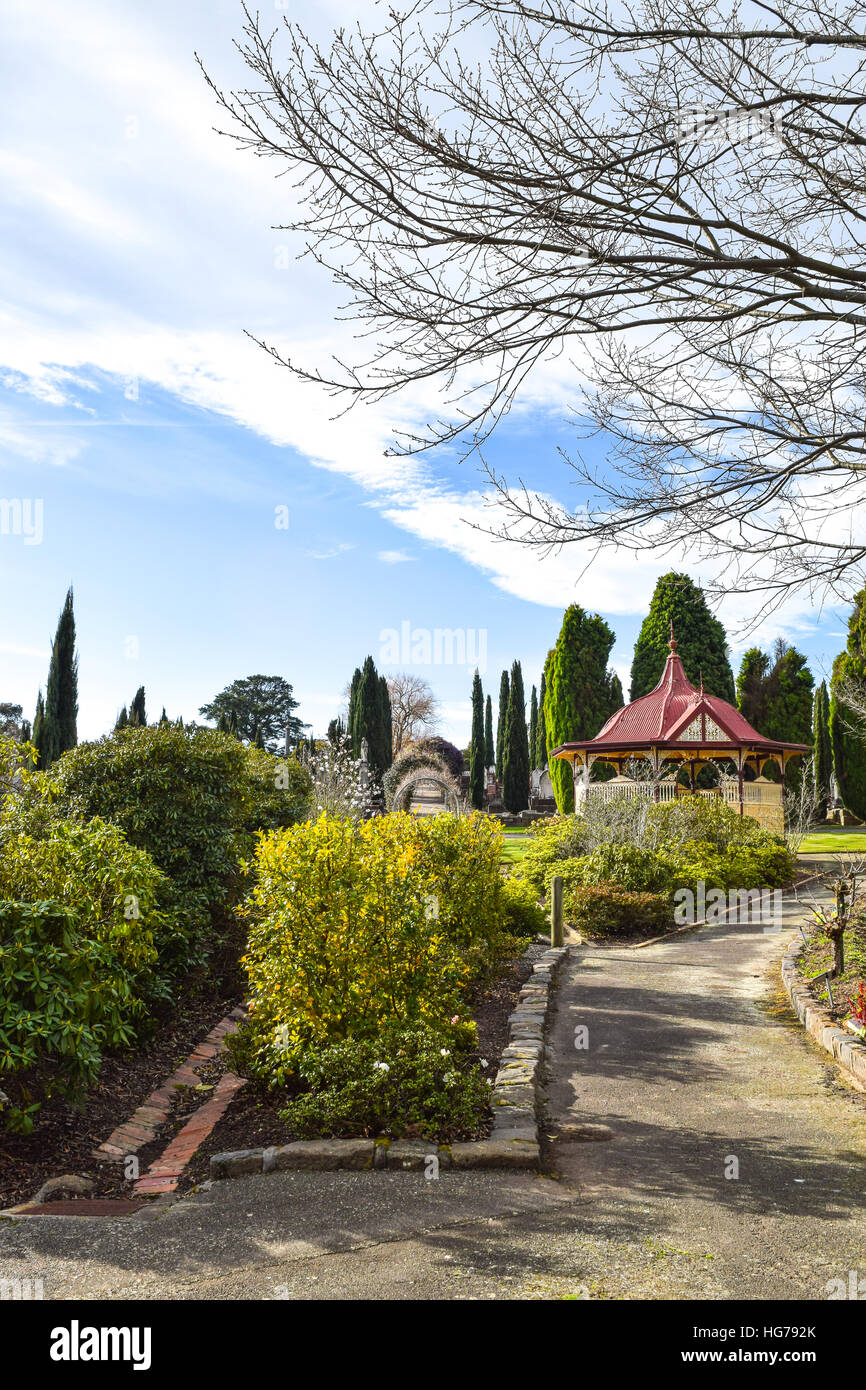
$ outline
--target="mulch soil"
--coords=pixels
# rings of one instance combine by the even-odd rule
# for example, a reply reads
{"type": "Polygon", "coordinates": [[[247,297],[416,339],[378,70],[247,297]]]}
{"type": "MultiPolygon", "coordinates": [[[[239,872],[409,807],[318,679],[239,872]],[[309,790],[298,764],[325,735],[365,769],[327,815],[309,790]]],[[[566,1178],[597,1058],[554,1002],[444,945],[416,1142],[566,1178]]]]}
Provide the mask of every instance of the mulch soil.
{"type": "MultiPolygon", "coordinates": [[[[130,1183],[123,1178],[123,1166],[96,1162],[91,1152],[131,1115],[209,1032],[240,1000],[238,995],[223,998],[210,994],[181,1000],[178,1011],[159,1025],[154,1037],[136,1052],[104,1057],[98,1084],[79,1111],[57,1097],[47,1100],[39,1111],[35,1132],[28,1136],[0,1132],[0,1208],[16,1205],[32,1197],[48,1177],[71,1174],[94,1180],[94,1196],[116,1197],[130,1194],[130,1183]]],[[[163,1126],[156,1141],[137,1152],[141,1172],[162,1151],[177,1117],[188,1113],[202,1103],[211,1092],[179,1091],[170,1122],[163,1126]]],[[[210,1081],[203,1066],[200,1072],[204,1085],[210,1081]]]]}
{"type": "MultiPolygon", "coordinates": [[[[279,1113],[291,1098],[286,1090],[268,1094],[251,1083],[238,1095],[207,1140],[201,1145],[180,1179],[178,1192],[187,1191],[209,1177],[209,1159],[215,1153],[272,1146],[290,1142],[291,1136],[279,1113]]],[[[548,947],[539,941],[531,944],[523,955],[503,965],[495,977],[477,990],[471,1004],[478,1031],[478,1060],[487,1062],[483,1073],[492,1079],[496,1074],[508,1037],[508,1017],[515,1007],[519,991],[530,975],[532,965],[548,947]]],[[[492,1126],[492,1117],[479,1131],[475,1138],[484,1138],[492,1126]]]]}

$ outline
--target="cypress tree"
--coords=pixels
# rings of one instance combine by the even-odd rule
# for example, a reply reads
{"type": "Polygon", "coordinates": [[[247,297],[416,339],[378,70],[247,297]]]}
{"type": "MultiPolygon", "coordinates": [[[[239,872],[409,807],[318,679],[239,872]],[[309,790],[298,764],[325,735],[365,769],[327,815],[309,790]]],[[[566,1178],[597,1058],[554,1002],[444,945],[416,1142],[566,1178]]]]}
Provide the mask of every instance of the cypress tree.
{"type": "Polygon", "coordinates": [[[385,676],[380,674],[379,681],[379,699],[380,747],[383,772],[391,766],[393,759],[393,730],[390,694],[385,676]]]}
{"type": "Polygon", "coordinates": [[[165,708],[163,706],[161,716],[159,721],[160,725],[169,723],[165,708]]]}
{"type": "Polygon", "coordinates": [[[841,681],[851,681],[866,686],[866,588],[855,595],[853,610],[849,618],[846,650],[839,654],[833,666],[830,693],[830,729],[835,777],[842,803],[860,819],[866,819],[866,742],[858,732],[856,716],[845,706],[839,688],[841,681]]]}
{"type": "Polygon", "coordinates": [[[147,723],[145,699],[145,688],[140,685],[129,707],[129,724],[136,727],[145,727],[147,723]]]}
{"type": "Polygon", "coordinates": [[[367,656],[361,670],[356,672],[353,678],[350,704],[353,714],[350,729],[354,757],[360,758],[363,739],[367,741],[369,768],[375,780],[379,781],[391,762],[391,717],[390,700],[385,679],[378,675],[372,656],[367,656]]]}
{"type": "Polygon", "coordinates": [[[357,710],[358,691],[362,680],[362,672],[360,668],[356,668],[351,679],[348,707],[347,730],[352,749],[352,754],[355,759],[360,758],[360,748],[355,746],[355,729],[357,710]]]}
{"type": "Polygon", "coordinates": [[[117,718],[115,725],[115,731],[123,729],[128,727],[130,722],[127,708],[124,704],[117,718]]]}
{"type": "Polygon", "coordinates": [[[816,794],[816,808],[820,816],[826,815],[831,793],[832,751],[829,726],[829,700],[826,683],[822,681],[815,693],[813,708],[813,763],[816,794]]]}
{"type": "Polygon", "coordinates": [[[482,809],[485,782],[484,767],[485,750],[484,707],[483,689],[479,672],[476,667],[473,679],[472,692],[472,722],[469,754],[470,780],[470,800],[475,809],[482,809]]]}
{"type": "Polygon", "coordinates": [[[38,694],[33,724],[32,742],[37,751],[36,767],[40,770],[44,769],[45,717],[45,706],[42,691],[40,687],[38,694]]]}
{"type": "Polygon", "coordinates": [[[485,719],[485,768],[490,769],[495,768],[495,747],[493,731],[492,708],[492,700],[489,693],[486,698],[485,719]]]}
{"type": "Polygon", "coordinates": [[[512,666],[503,740],[503,799],[506,809],[514,814],[528,808],[530,782],[529,749],[526,716],[526,706],[521,665],[519,661],[515,661],[512,666]]]}
{"type": "Polygon", "coordinates": [[[542,771],[547,765],[547,753],[545,715],[544,710],[546,687],[546,673],[543,669],[540,685],[538,719],[535,748],[532,750],[534,767],[542,771]]]}
{"type": "Polygon", "coordinates": [[[656,686],[663,672],[669,652],[670,629],[672,621],[678,649],[688,680],[697,687],[703,679],[704,690],[733,704],[735,697],[734,679],[727,653],[727,638],[721,622],[712,615],[701,589],[684,574],[672,572],[658,579],[650,605],[635,646],[631,675],[631,701],[646,694],[656,686]]]}
{"type": "Polygon", "coordinates": [[[531,771],[535,766],[534,758],[537,739],[538,713],[538,703],[536,687],[533,685],[531,690],[530,713],[528,736],[528,743],[531,771]]]}
{"type": "Polygon", "coordinates": [[[32,731],[30,721],[26,719],[22,720],[19,742],[26,743],[31,741],[32,731]]]}
{"type": "Polygon", "coordinates": [[[754,647],[747,650],[743,655],[736,683],[737,707],[752,727],[761,732],[764,721],[766,700],[766,681],[770,666],[769,658],[760,648],[754,647]]]}
{"type": "Polygon", "coordinates": [[[503,743],[505,723],[509,696],[509,679],[507,671],[503,671],[501,676],[498,707],[495,755],[495,770],[497,779],[501,781],[503,773],[503,743]]]}
{"type": "MultiPolygon", "coordinates": [[[[566,610],[556,645],[548,655],[545,667],[544,721],[548,754],[562,743],[593,738],[621,701],[621,686],[606,664],[616,636],[600,616],[588,614],[575,603],[566,610]]],[[[562,813],[574,810],[574,792],[571,766],[560,759],[552,759],[548,765],[558,809],[562,813]]]]}
{"type": "Polygon", "coordinates": [[[73,608],[73,591],[70,586],[59,619],[53,644],[45,697],[45,710],[43,730],[44,747],[40,747],[41,765],[46,769],[66,751],[77,746],[77,724],[78,702],[77,694],[78,662],[75,650],[75,624],[73,608]]]}

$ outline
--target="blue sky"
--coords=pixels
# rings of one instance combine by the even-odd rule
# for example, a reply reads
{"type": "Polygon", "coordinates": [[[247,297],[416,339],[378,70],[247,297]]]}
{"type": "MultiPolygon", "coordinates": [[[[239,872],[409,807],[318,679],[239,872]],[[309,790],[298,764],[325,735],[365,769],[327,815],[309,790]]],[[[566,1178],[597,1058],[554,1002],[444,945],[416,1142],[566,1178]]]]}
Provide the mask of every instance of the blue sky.
{"type": "MultiPolygon", "coordinates": [[[[626,685],[632,645],[658,574],[683,566],[700,579],[700,567],[668,557],[601,555],[588,572],[574,548],[543,560],[519,547],[494,542],[465,523],[494,520],[482,476],[448,452],[409,461],[384,457],[393,424],[423,420],[432,395],[334,417],[334,403],[277,368],[245,334],[245,330],[317,358],[344,345],[352,327],[333,322],[338,299],[324,272],[294,258],[298,247],[271,226],[285,219],[292,194],[270,161],[256,161],[213,132],[218,114],[193,58],[196,49],[223,86],[243,77],[230,44],[241,28],[240,4],[217,0],[149,4],[5,0],[0,72],[0,239],[0,498],[42,501],[42,542],[0,534],[4,603],[0,632],[0,699],[19,701],[31,715],[66,586],[75,588],[80,657],[80,735],[98,737],[143,682],[151,714],[190,717],[228,681],[255,672],[283,675],[294,684],[302,718],[323,734],[355,666],[370,652],[379,661],[388,629],[453,629],[486,634],[485,688],[497,693],[500,670],[519,657],[528,688],[537,679],[566,604],[576,601],[606,616],[618,637],[612,658],[626,685]]],[[[488,451],[493,465],[567,502],[567,477],[555,449],[570,438],[560,419],[569,395],[569,366],[561,362],[539,375],[488,451]]],[[[782,633],[805,650],[819,679],[844,641],[839,612],[816,613],[805,597],[792,601],[747,643],[782,633]]],[[[462,744],[468,738],[471,668],[400,663],[428,679],[441,702],[441,731],[462,744]]],[[[315,8],[318,29],[372,12],[371,4],[336,1],[315,8]]],[[[734,637],[749,608],[741,598],[720,611],[734,637]]]]}

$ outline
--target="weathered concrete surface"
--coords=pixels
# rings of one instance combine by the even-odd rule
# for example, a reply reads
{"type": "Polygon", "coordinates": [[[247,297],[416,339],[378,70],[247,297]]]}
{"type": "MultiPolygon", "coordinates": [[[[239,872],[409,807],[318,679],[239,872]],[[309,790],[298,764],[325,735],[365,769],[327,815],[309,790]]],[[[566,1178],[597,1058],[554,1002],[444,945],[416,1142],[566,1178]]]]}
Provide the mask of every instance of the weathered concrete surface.
{"type": "Polygon", "coordinates": [[[564,1125],[610,1125],[612,1140],[578,1129],[551,1144],[551,1157],[561,1180],[524,1173],[444,1171],[432,1182],[420,1172],[286,1172],[222,1182],[157,1214],[107,1221],[43,1218],[0,1224],[0,1278],[43,1278],[45,1298],[316,1299],[782,1298],[824,1300],[827,1282],[854,1269],[866,1278],[866,1098],[843,1085],[828,1057],[806,1038],[781,1000],[777,965],[790,935],[728,925],[687,935],[641,950],[583,948],[563,970],[548,1057],[550,1115],[564,1125]],[[573,1047],[576,1025],[589,1026],[589,1050],[573,1047]],[[731,1154],[739,1160],[739,1179],[723,1177],[731,1154]]]}
{"type": "Polygon", "coordinates": [[[793,925],[805,912],[786,902],[782,934],[768,934],[758,924],[701,929],[642,950],[586,948],[568,963],[560,988],[560,1006],[549,1048],[549,1110],[564,1122],[607,1123],[615,1134],[609,1143],[555,1142],[555,1165],[565,1182],[578,1186],[588,1206],[588,1228],[691,1253],[697,1297],[718,1282],[726,1295],[826,1299],[825,1282],[857,1267],[866,1276],[866,1098],[848,1087],[831,1061],[795,1024],[778,982],[779,960],[793,925]],[[589,1028],[588,1050],[575,1048],[575,1027],[589,1028]]]}

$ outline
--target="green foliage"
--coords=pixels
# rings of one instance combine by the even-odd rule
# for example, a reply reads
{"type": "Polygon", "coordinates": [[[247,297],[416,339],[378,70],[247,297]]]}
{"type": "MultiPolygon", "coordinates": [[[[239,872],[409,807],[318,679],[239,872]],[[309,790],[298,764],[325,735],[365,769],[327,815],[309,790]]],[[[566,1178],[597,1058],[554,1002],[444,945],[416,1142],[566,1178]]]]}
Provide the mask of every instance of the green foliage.
{"type": "Polygon", "coordinates": [[[770,668],[770,659],[760,648],[752,647],[744,653],[737,678],[736,689],[737,707],[751,726],[761,733],[764,720],[766,696],[765,682],[770,668]]]}
{"type": "MultiPolygon", "coordinates": [[[[538,717],[535,744],[530,750],[532,757],[532,764],[535,769],[543,770],[547,765],[547,747],[545,714],[546,676],[543,670],[541,680],[539,694],[538,717]]],[[[620,704],[622,703],[620,685],[620,704]]],[[[616,694],[613,687],[612,694],[616,694]]]]}
{"type": "MultiPolygon", "coordinates": [[[[50,900],[27,902],[0,900],[0,1079],[26,1074],[30,1098],[37,1087],[44,1096],[56,1091],[76,1102],[96,1080],[103,1050],[129,1047],[147,1013],[139,995],[144,955],[155,956],[146,931],[137,926],[139,940],[133,950],[128,934],[121,946],[111,928],[96,936],[83,925],[73,906],[50,900]]],[[[40,1102],[25,1107],[13,1106],[13,1127],[29,1131],[40,1102]]]]}
{"type": "Polygon", "coordinates": [[[502,894],[503,926],[508,934],[518,938],[533,938],[540,933],[545,933],[549,928],[549,923],[546,915],[538,902],[536,893],[523,876],[510,875],[503,881],[502,894]]]}
{"type": "Polygon", "coordinates": [[[509,812],[517,813],[527,808],[529,801],[530,777],[529,750],[527,733],[525,699],[521,664],[516,660],[512,666],[503,739],[502,774],[504,806],[509,812]]]}
{"type": "Polygon", "coordinates": [[[362,754],[362,744],[366,739],[369,770],[378,783],[392,764],[392,722],[390,698],[385,678],[379,676],[372,656],[367,656],[361,670],[356,669],[351,685],[348,728],[354,758],[359,759],[362,754]]]}
{"type": "Polygon", "coordinates": [[[485,782],[486,782],[484,761],[485,745],[484,722],[484,701],[482,685],[479,672],[476,667],[473,679],[472,692],[472,721],[470,743],[470,801],[474,808],[480,810],[483,805],[485,782]]]}
{"type": "Polygon", "coordinates": [[[201,707],[199,713],[207,719],[217,722],[223,714],[234,720],[233,730],[239,738],[274,753],[281,747],[287,752],[286,739],[290,745],[300,739],[306,726],[292,712],[299,706],[294,697],[292,685],[279,676],[254,675],[234,682],[214,697],[212,702],[201,707]]]}
{"type": "Polygon", "coordinates": [[[244,960],[250,982],[250,1018],[239,1041],[249,1072],[273,1085],[283,1084],[297,1069],[306,1050],[342,1041],[377,1038],[387,1022],[440,1027],[462,1013],[465,991],[472,979],[498,959],[502,933],[501,880],[499,869],[501,830],[484,816],[414,818],[406,814],[393,814],[359,823],[327,816],[262,838],[256,849],[256,878],[244,912],[250,923],[249,947],[244,960]]]}
{"type": "Polygon", "coordinates": [[[823,680],[815,693],[813,707],[813,764],[818,816],[826,815],[831,792],[832,758],[832,745],[830,735],[830,704],[826,684],[823,680]]]}
{"type": "MultiPolygon", "coordinates": [[[[622,703],[621,687],[613,685],[613,673],[608,670],[607,663],[615,638],[614,634],[601,617],[587,614],[579,605],[573,604],[566,610],[558,639],[545,664],[545,692],[543,709],[547,752],[566,742],[593,738],[614,711],[622,703]]],[[[561,759],[552,759],[549,769],[559,812],[568,812],[574,809],[574,792],[571,766],[561,759]]]]}
{"type": "Polygon", "coordinates": [[[486,698],[485,717],[485,769],[491,769],[495,768],[495,750],[492,715],[492,700],[489,693],[486,698]]]}
{"type": "Polygon", "coordinates": [[[650,605],[635,646],[631,675],[630,700],[648,694],[661,679],[669,652],[670,629],[672,621],[679,654],[689,681],[697,688],[702,677],[705,692],[733,703],[735,698],[734,680],[727,653],[727,638],[721,622],[712,615],[701,589],[685,574],[671,572],[659,578],[650,605]]]}
{"type": "Polygon", "coordinates": [[[839,654],[833,666],[830,696],[830,730],[833,754],[834,771],[842,803],[860,819],[866,819],[866,742],[858,731],[858,718],[844,703],[839,687],[842,682],[866,683],[866,588],[855,595],[853,609],[848,622],[848,637],[845,651],[839,654]]]}
{"type": "Polygon", "coordinates": [[[668,929],[673,923],[673,906],[667,893],[640,892],[627,890],[614,883],[598,883],[594,885],[577,885],[564,890],[563,901],[565,919],[572,924],[585,936],[599,938],[660,933],[668,929]]]}
{"type": "MultiPolygon", "coordinates": [[[[165,723],[151,727],[126,729],[68,752],[52,769],[47,793],[59,815],[86,820],[99,816],[122,829],[130,843],[146,851],[171,882],[171,907],[184,932],[177,944],[176,969],[194,963],[208,945],[215,911],[226,908],[240,895],[240,861],[251,854],[255,829],[288,822],[306,810],[309,781],[302,769],[291,768],[288,787],[278,789],[275,782],[277,764],[264,751],[246,748],[235,739],[208,729],[186,729],[165,723]]],[[[30,802],[40,795],[38,779],[25,790],[30,802]]]]}
{"type": "Polygon", "coordinates": [[[44,705],[37,705],[37,716],[34,726],[34,743],[38,751],[38,766],[45,770],[66,751],[76,746],[78,701],[77,697],[78,661],[75,649],[75,624],[73,608],[73,590],[69,588],[53,642],[44,705]]]}
{"type": "Polygon", "coordinates": [[[531,689],[530,712],[528,735],[528,744],[530,769],[534,769],[538,726],[538,698],[535,684],[531,689]]]}
{"type": "Polygon", "coordinates": [[[145,690],[144,686],[140,686],[137,690],[129,708],[129,723],[135,727],[144,727],[147,723],[146,711],[145,690]]]}
{"type": "Polygon", "coordinates": [[[497,779],[501,781],[503,773],[504,739],[509,696],[509,679],[507,671],[503,671],[501,677],[499,695],[495,754],[495,769],[497,779]]]}
{"type": "Polygon", "coordinates": [[[303,1054],[298,1071],[309,1089],[282,1113],[293,1135],[300,1139],[318,1136],[379,1135],[398,1137],[408,1132],[435,1140],[473,1137],[489,1109],[489,1087],[463,1045],[456,1028],[386,1024],[376,1039],[346,1041],[303,1054]]]}

